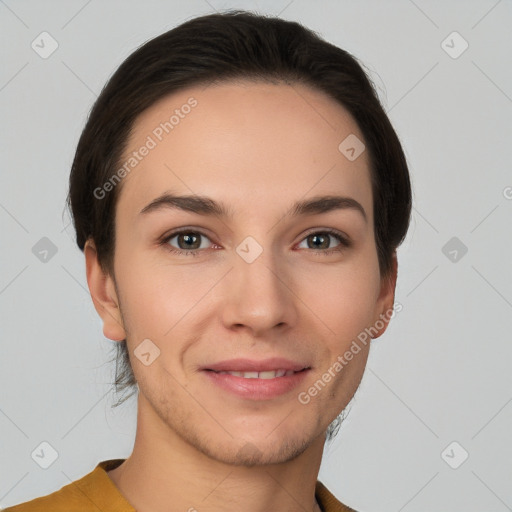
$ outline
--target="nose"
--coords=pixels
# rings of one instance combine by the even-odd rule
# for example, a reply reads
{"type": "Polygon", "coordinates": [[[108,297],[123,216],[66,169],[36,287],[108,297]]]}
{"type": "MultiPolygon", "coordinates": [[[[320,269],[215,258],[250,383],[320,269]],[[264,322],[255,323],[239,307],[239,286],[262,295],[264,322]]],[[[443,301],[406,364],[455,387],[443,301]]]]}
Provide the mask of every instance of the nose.
{"type": "Polygon", "coordinates": [[[275,328],[283,330],[286,326],[290,328],[296,323],[298,317],[297,302],[300,302],[293,290],[294,286],[293,279],[289,270],[282,261],[278,262],[271,252],[264,250],[255,260],[250,263],[236,254],[233,260],[233,266],[223,282],[222,321],[227,329],[248,330],[252,336],[258,337],[275,328]]]}

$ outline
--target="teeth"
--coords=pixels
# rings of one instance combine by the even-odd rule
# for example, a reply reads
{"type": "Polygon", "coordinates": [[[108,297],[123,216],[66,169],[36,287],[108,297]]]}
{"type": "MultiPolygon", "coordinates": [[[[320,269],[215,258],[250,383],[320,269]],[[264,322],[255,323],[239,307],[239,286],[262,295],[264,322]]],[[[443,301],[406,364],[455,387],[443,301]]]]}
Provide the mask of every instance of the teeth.
{"type": "Polygon", "coordinates": [[[277,375],[277,371],[262,371],[264,372],[259,372],[258,377],[261,379],[271,379],[276,377],[277,375]]]}
{"type": "Polygon", "coordinates": [[[277,369],[279,370],[264,371],[260,372],[250,371],[251,372],[232,371],[220,371],[216,373],[223,374],[228,374],[239,377],[248,378],[270,379],[278,377],[293,375],[295,372],[292,370],[277,369]]]}

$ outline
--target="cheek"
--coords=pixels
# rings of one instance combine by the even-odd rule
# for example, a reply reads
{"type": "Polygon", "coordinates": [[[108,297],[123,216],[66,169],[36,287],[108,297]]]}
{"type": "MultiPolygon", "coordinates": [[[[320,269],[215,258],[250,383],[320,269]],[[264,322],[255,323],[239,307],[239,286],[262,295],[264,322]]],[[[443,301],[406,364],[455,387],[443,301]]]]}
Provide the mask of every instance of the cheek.
{"type": "Polygon", "coordinates": [[[310,273],[307,280],[301,280],[301,298],[318,319],[319,323],[323,325],[328,335],[330,334],[337,344],[343,344],[351,341],[373,321],[374,310],[379,284],[378,273],[372,265],[360,266],[341,266],[322,271],[315,274],[310,273]]]}
{"type": "Polygon", "coordinates": [[[153,256],[141,251],[138,255],[133,255],[120,261],[117,267],[118,271],[119,281],[122,285],[122,299],[123,313],[129,325],[130,337],[134,340],[148,338],[163,341],[173,335],[182,326],[191,321],[201,299],[207,295],[212,286],[222,274],[221,270],[216,271],[205,269],[198,270],[186,265],[162,263],[162,254],[153,256]]]}
{"type": "MultiPolygon", "coordinates": [[[[123,312],[129,325],[131,337],[135,340],[147,338],[161,339],[171,335],[174,328],[178,331],[183,324],[191,322],[211,296],[212,286],[218,284],[226,269],[221,265],[165,263],[163,247],[150,253],[143,251],[131,251],[120,246],[116,254],[124,255],[116,263],[116,273],[122,286],[123,312]]],[[[293,268],[288,269],[289,275],[286,279],[294,293],[290,297],[307,322],[318,324],[318,329],[325,332],[326,339],[330,337],[338,344],[349,342],[368,326],[372,321],[379,283],[378,263],[370,251],[364,250],[348,262],[341,262],[337,265],[306,261],[293,268]]]]}

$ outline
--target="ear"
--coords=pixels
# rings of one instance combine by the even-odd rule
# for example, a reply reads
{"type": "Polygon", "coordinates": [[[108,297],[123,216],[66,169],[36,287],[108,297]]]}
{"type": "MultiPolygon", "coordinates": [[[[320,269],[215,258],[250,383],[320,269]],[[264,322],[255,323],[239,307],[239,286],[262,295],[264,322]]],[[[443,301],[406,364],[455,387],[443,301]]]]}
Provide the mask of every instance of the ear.
{"type": "Polygon", "coordinates": [[[393,309],[397,276],[398,264],[396,251],[394,251],[392,258],[392,263],[390,273],[381,279],[381,287],[379,296],[376,305],[376,314],[373,325],[375,330],[377,330],[377,334],[371,338],[379,338],[386,330],[390,320],[393,309]]]}
{"type": "Polygon", "coordinates": [[[84,252],[86,263],[86,271],[89,290],[96,310],[103,321],[103,332],[105,337],[114,341],[121,341],[126,339],[126,335],[119,307],[119,301],[117,295],[113,278],[109,275],[104,273],[99,262],[96,248],[92,239],[88,239],[84,247],[84,252]]]}

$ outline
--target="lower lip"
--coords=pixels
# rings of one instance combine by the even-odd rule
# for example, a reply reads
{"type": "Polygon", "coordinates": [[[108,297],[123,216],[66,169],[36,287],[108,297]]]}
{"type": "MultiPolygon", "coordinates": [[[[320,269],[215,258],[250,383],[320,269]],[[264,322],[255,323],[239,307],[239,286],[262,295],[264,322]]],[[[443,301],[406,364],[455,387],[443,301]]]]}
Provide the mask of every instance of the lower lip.
{"type": "Polygon", "coordinates": [[[306,369],[288,376],[276,377],[271,379],[249,378],[240,377],[228,374],[220,374],[210,370],[203,371],[209,380],[223,389],[245,399],[260,400],[266,400],[274,398],[289,392],[298,386],[304,380],[310,369],[306,369]]]}

